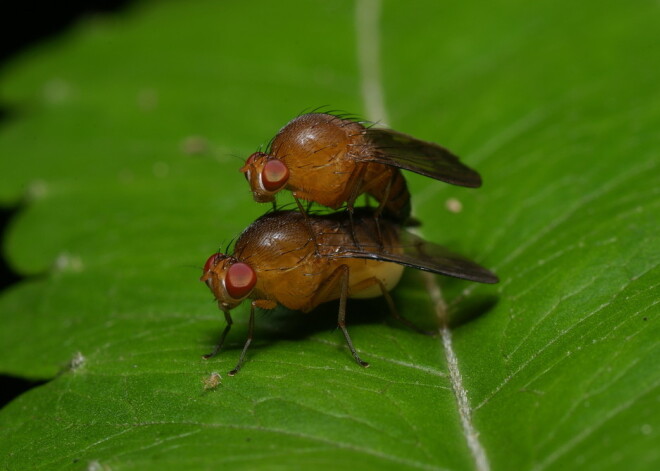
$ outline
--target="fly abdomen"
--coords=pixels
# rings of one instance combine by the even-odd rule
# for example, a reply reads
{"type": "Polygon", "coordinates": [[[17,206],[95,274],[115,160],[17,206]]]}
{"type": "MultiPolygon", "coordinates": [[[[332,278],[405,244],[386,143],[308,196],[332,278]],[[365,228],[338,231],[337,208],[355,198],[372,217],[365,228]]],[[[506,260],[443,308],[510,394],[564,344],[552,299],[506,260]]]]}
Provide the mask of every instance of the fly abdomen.
{"type": "Polygon", "coordinates": [[[411,200],[406,181],[401,171],[397,169],[393,169],[392,181],[390,186],[389,193],[383,212],[385,216],[390,218],[400,223],[404,223],[409,219],[411,212],[411,200]]]}

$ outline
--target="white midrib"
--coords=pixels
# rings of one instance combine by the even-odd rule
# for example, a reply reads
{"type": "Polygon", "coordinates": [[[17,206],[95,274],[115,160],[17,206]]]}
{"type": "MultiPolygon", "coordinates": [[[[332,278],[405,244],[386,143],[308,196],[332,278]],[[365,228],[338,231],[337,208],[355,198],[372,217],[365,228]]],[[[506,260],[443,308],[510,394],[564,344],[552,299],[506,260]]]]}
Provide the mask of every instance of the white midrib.
{"type": "MultiPolygon", "coordinates": [[[[381,0],[357,0],[355,25],[357,38],[358,62],[361,78],[361,87],[364,103],[369,119],[380,122],[388,122],[383,92],[380,70],[380,20],[381,0]]],[[[440,327],[441,339],[448,367],[451,384],[456,398],[463,434],[475,462],[475,468],[479,471],[490,471],[490,466],[485,451],[479,440],[479,436],[472,421],[472,409],[469,402],[467,391],[464,386],[457,357],[453,347],[451,330],[448,324],[447,311],[447,306],[440,289],[433,275],[424,272],[424,276],[426,287],[433,302],[440,327]]]]}
{"type": "Polygon", "coordinates": [[[442,341],[452,386],[456,397],[464,437],[475,461],[477,471],[489,471],[490,467],[485,451],[479,440],[478,434],[472,421],[472,411],[459,367],[458,360],[453,347],[451,330],[448,325],[447,306],[440,289],[433,275],[427,272],[423,273],[426,286],[435,307],[436,315],[439,321],[442,341]]]}

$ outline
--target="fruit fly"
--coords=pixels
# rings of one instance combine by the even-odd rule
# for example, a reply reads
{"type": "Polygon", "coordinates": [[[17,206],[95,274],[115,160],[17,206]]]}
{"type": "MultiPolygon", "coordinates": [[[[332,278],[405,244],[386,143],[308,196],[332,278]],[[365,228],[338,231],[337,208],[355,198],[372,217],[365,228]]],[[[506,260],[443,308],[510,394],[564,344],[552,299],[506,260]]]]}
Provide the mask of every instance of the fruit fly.
{"type": "Polygon", "coordinates": [[[367,193],[380,203],[374,214],[377,218],[381,212],[399,222],[404,222],[409,218],[411,210],[410,197],[401,169],[409,170],[448,183],[469,187],[480,187],[481,179],[478,173],[461,163],[457,157],[445,148],[390,129],[367,127],[355,120],[324,113],[310,113],[299,116],[282,128],[272,141],[267,152],[258,152],[251,155],[241,169],[250,184],[254,199],[259,202],[273,202],[275,194],[283,189],[291,190],[298,205],[302,210],[301,199],[336,209],[346,204],[350,214],[359,195],[367,193]]]}
{"type": "Polygon", "coordinates": [[[212,290],[219,307],[223,311],[227,324],[214,351],[204,357],[209,359],[220,351],[233,322],[229,311],[248,298],[252,299],[248,328],[248,336],[236,367],[228,373],[233,376],[240,369],[253,336],[255,308],[272,309],[280,304],[290,309],[307,312],[328,301],[339,299],[338,324],[355,359],[362,367],[369,365],[358,356],[345,325],[347,298],[367,298],[384,296],[394,316],[405,322],[397,313],[389,292],[398,282],[405,266],[484,283],[496,283],[498,278],[486,269],[437,245],[426,242],[387,219],[380,220],[380,230],[371,210],[361,208],[356,210],[353,225],[344,211],[326,215],[306,214],[296,211],[275,211],[262,216],[246,229],[236,241],[233,255],[215,253],[206,261],[201,279],[212,290]],[[315,234],[315,238],[308,233],[310,226],[315,234]]]}

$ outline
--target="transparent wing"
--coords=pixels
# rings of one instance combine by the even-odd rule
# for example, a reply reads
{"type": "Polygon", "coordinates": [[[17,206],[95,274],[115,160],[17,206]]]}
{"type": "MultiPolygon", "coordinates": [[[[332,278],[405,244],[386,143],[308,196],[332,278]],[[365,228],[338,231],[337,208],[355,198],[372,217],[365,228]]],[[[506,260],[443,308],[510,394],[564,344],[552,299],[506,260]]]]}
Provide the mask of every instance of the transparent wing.
{"type": "Polygon", "coordinates": [[[396,263],[418,269],[482,283],[496,283],[500,280],[494,273],[472,261],[441,246],[427,241],[403,229],[398,225],[384,219],[379,220],[382,242],[380,244],[375,220],[361,208],[354,217],[354,231],[352,235],[350,224],[346,216],[337,221],[341,228],[330,233],[319,234],[318,239],[322,246],[321,252],[326,256],[336,258],[351,258],[376,260],[396,263]]]}
{"type": "Polygon", "coordinates": [[[481,178],[478,173],[460,162],[459,158],[446,149],[436,144],[420,140],[413,137],[390,129],[368,128],[365,133],[366,146],[370,148],[375,147],[376,151],[361,156],[357,160],[372,162],[376,162],[404,169],[452,184],[475,188],[481,186],[481,178]]]}

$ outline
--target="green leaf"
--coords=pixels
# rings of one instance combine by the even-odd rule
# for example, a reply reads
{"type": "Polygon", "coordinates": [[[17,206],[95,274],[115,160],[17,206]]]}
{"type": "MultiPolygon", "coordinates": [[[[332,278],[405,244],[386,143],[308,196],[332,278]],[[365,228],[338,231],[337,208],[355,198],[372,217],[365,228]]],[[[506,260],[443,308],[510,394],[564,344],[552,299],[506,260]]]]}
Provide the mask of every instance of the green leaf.
{"type": "Polygon", "coordinates": [[[236,309],[228,349],[209,361],[201,360],[221,332],[225,322],[199,278],[202,262],[268,208],[254,202],[238,169],[242,160],[300,111],[324,105],[368,116],[360,91],[355,12],[353,2],[195,2],[146,2],[124,15],[87,19],[62,38],[29,51],[4,70],[2,102],[13,111],[0,127],[0,203],[21,206],[4,239],[4,253],[25,279],[0,294],[0,370],[9,375],[50,381],[20,396],[0,410],[0,462],[5,469],[267,469],[297,467],[376,469],[653,469],[659,465],[658,344],[660,121],[657,57],[658,8],[653,2],[498,1],[494,2],[384,2],[380,24],[382,81],[389,122],[393,128],[448,146],[482,174],[485,184],[478,190],[463,189],[407,174],[423,236],[469,256],[501,276],[496,287],[438,278],[442,298],[417,272],[409,271],[393,295],[402,314],[422,326],[438,325],[438,337],[425,337],[388,320],[383,300],[349,303],[348,323],[354,343],[372,368],[362,369],[353,362],[340,332],[335,330],[336,303],[304,316],[281,309],[258,316],[255,342],[239,376],[224,375],[236,362],[247,331],[247,305],[236,309]],[[445,300],[450,322],[445,328],[435,311],[445,300]],[[212,372],[223,375],[214,387],[212,372]]]}

